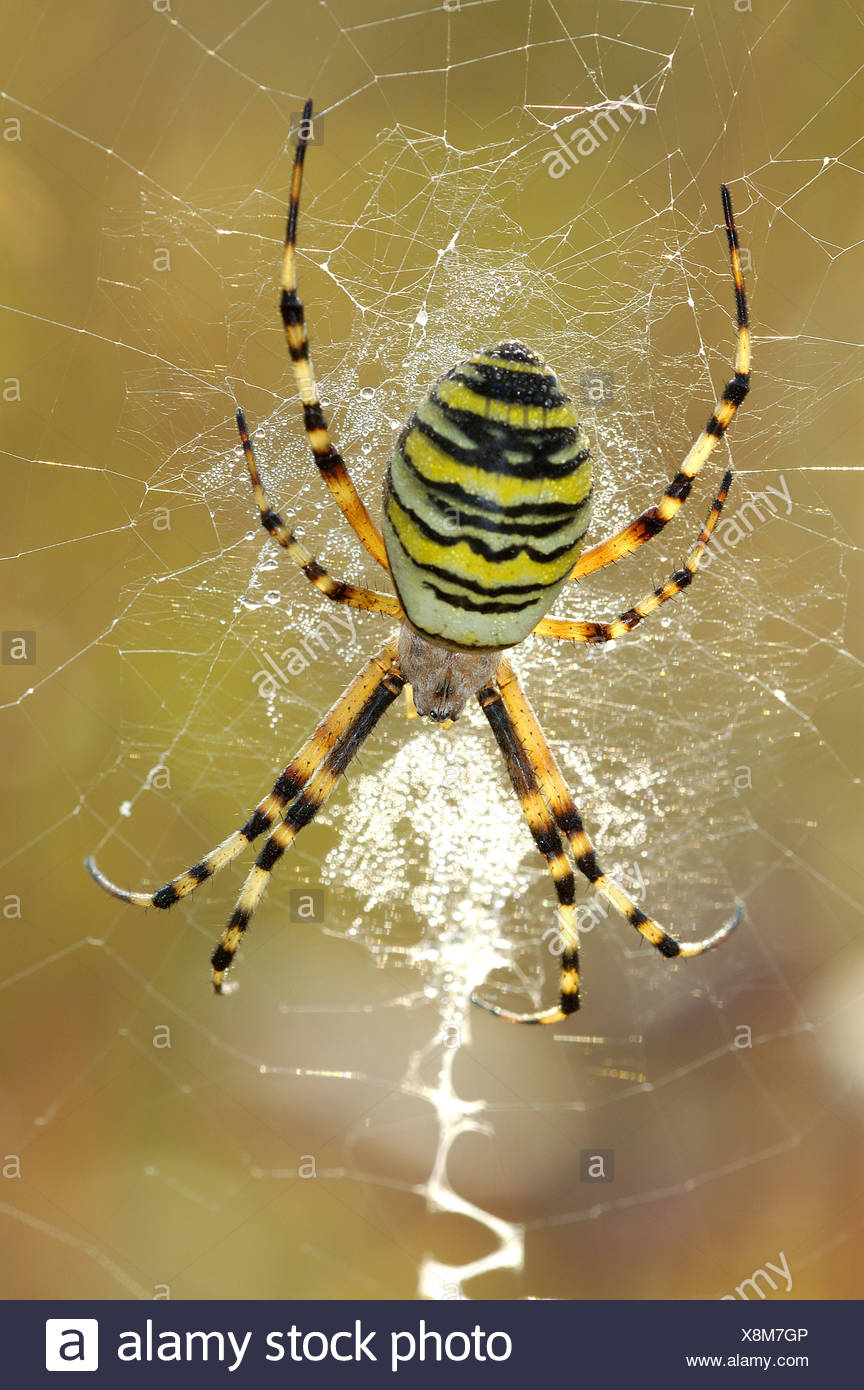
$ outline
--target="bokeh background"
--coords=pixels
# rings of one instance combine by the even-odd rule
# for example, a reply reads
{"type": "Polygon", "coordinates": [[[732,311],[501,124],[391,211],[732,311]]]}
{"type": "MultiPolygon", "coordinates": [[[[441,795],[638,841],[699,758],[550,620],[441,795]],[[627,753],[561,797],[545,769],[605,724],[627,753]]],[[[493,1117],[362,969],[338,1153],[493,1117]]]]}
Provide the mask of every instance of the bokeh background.
{"type": "MultiPolygon", "coordinates": [[[[4,1297],[859,1298],[862,1219],[862,992],[860,805],[862,216],[857,16],[797,0],[713,0],[696,6],[497,0],[442,4],[106,0],[69,7],[52,0],[38,11],[5,4],[0,150],[3,179],[3,770],[0,1279],[4,1297]],[[101,896],[82,870],[90,851],[118,882],[156,887],[240,823],[387,628],[369,614],[342,628],[257,528],[231,417],[244,404],[273,496],[334,574],[375,583],[372,566],[326,500],[306,452],[276,311],[280,242],[296,117],[309,93],[321,114],[308,158],[299,261],[317,371],[338,438],[373,513],[392,434],[439,372],[479,345],[518,334],[542,350],[581,401],[599,465],[595,539],[655,500],[726,378],[735,343],[718,184],[731,183],[746,256],[754,329],[754,390],[730,437],[737,478],[723,550],[683,600],[606,653],[525,645],[519,669],[607,861],[674,931],[703,936],[743,901],[744,925],[723,951],[673,970],[608,917],[586,917],[584,1012],[561,1031],[513,1029],[469,1009],[471,987],[522,1006],[555,996],[554,914],[549,887],[478,714],[443,732],[390,714],[328,807],[282,865],[240,957],[235,994],[212,998],[207,959],[242,879],[237,865],[170,914],[141,913],[101,896]],[[616,118],[557,179],[547,158],[603,110],[616,118]],[[586,1155],[601,1152],[608,1182],[586,1182],[586,1155]]],[[[707,510],[722,461],[714,457],[673,534],[565,597],[556,612],[610,617],[678,565],[707,510]]]]}

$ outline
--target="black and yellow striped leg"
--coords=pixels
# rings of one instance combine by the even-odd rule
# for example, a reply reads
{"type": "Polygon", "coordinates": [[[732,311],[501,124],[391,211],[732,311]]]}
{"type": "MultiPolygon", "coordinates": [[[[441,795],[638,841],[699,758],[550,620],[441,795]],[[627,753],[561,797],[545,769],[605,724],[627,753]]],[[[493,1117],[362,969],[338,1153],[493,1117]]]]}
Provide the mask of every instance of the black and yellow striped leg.
{"type": "Polygon", "coordinates": [[[296,148],[285,238],[280,309],[288,348],[303,408],[305,428],[317,467],[340,508],[361,542],[377,562],[389,570],[383,539],[356,490],[341,455],[331,442],[310,359],[308,338],[305,331],[303,305],[297,293],[296,276],[296,233],[304,158],[312,117],[312,103],[310,99],[305,105],[296,148]]]}
{"type": "Polygon", "coordinates": [[[558,900],[563,948],[561,964],[561,989],[559,1006],[537,1012],[519,1015],[472,995],[473,1003],[508,1021],[523,1024],[545,1024],[562,1022],[579,1008],[579,945],[575,909],[575,883],[565,842],[542,796],[533,767],[526,757],[496,684],[491,684],[478,692],[478,700],[491,726],[503,755],[510,777],[536,845],[547,861],[554,883],[558,900]]]}
{"type": "Polygon", "coordinates": [[[86,867],[99,886],[113,897],[133,905],[166,909],[190,893],[233,860],[252,842],[275,825],[288,807],[298,797],[317,769],[353,726],[380,685],[383,674],[389,672],[396,655],[397,642],[387,644],[378,655],[370,660],[332,708],[276,781],[272,790],[256,807],[244,825],[193,866],[154,892],[138,892],[120,888],[104,876],[92,857],[86,860],[86,867]]]}
{"type": "Polygon", "coordinates": [[[646,510],[634,521],[613,536],[583,552],[569,576],[573,580],[605,567],[648,542],[673,519],[690,494],[693,481],[718,442],[724,435],[736,412],[749,392],[751,351],[747,303],[737,236],[728,187],[722,185],[722,198],[736,302],[737,328],[737,345],[734,375],[727,385],[705,428],[695,442],[658,504],[646,510]]]}
{"type": "Polygon", "coordinates": [[[651,613],[681,592],[691,583],[704,554],[725,502],[732,479],[732,471],[727,471],[698,540],[681,570],[676,571],[663,585],[655,589],[611,623],[544,619],[532,630],[536,634],[551,639],[600,644],[613,640],[631,631],[651,613]]]}
{"type": "Polygon", "coordinates": [[[377,685],[287,811],[282,822],[270,834],[245,882],[232,914],[211,959],[214,990],[221,994],[225,976],[247,929],[252,915],[266,888],[273,868],[301,831],[314,817],[327,800],[345,769],[386,710],[399,695],[405,683],[391,648],[390,660],[386,665],[381,661],[377,685]]]}
{"type": "Polygon", "coordinates": [[[623,917],[665,957],[692,957],[711,949],[725,940],[740,922],[743,910],[739,907],[731,919],[708,938],[694,942],[680,942],[638,908],[617,884],[605,874],[597,861],[594,849],[577,808],[548,746],[535,714],[526,697],[510,664],[502,659],[497,674],[497,682],[501,697],[524,757],[534,769],[540,789],[559,829],[567,837],[577,868],[618,914],[623,917]]]}
{"type": "Polygon", "coordinates": [[[369,611],[385,613],[401,619],[403,611],[397,597],[353,585],[331,577],[325,569],[302,545],[284,523],[281,516],[271,507],[261,479],[243,412],[238,408],[236,416],[241,443],[263,525],[268,532],[287,552],[306,577],[331,600],[369,611]]]}

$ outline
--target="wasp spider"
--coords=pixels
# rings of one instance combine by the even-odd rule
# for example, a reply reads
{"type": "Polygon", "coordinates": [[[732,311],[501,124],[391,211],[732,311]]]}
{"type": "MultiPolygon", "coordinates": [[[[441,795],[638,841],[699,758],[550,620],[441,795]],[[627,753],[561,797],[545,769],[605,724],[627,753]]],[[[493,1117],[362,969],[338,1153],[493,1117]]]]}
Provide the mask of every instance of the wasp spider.
{"type": "Polygon", "coordinates": [[[419,716],[442,722],[456,719],[471,696],[476,696],[496,738],[535,843],[547,861],[557,894],[563,943],[559,1004],[538,1012],[517,1014],[476,998],[491,1013],[516,1023],[557,1023],[579,1008],[579,953],[573,865],[623,918],[666,958],[695,956],[721,943],[739,922],[741,910],[715,934],[695,942],[680,942],[639,909],[601,867],[581,818],[506,653],[533,632],[549,639],[599,644],[620,637],[690,584],[711,537],[732,480],[727,471],[703,528],[682,569],[612,622],[561,620],[544,616],[565,584],[608,565],[648,542],[672,520],[686,501],[697,475],[748,393],[750,354],[747,307],[730,196],[724,185],[722,199],[737,306],[737,348],[734,377],[660,500],[607,540],[580,553],[591,510],[591,463],[587,443],[568,397],[543,359],[519,341],[504,341],[461,362],[436,383],[398,436],[383,486],[383,536],[371,519],[329,434],[311,365],[302,304],[296,289],[295,242],[306,140],[313,112],[308,102],[295,155],[284,251],[281,316],[302,405],[308,440],[321,476],[361,542],[392,579],[396,597],[335,579],[309,554],[267,500],[242,411],[236,411],[240,438],[263,526],[329,600],[400,619],[400,629],[362,669],[242,826],[196,864],[152,893],[120,890],[88,859],[88,869],[102,889],[130,904],[168,908],[223,868],[263,833],[267,836],[212,958],[214,988],[218,993],[276,863],[327,800],[353,756],[403,689],[419,716]]]}

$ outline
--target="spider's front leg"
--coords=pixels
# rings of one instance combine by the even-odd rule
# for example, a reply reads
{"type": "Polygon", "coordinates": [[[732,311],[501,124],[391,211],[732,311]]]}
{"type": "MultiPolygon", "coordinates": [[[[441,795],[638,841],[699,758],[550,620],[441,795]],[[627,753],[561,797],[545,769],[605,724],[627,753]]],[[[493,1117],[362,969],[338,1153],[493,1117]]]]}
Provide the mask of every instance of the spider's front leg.
{"type": "Polygon", "coordinates": [[[333,578],[326,570],[305,548],[271,505],[260,476],[244,413],[238,407],[236,418],[241,443],[262,525],[271,537],[288,552],[289,556],[311,582],[332,601],[371,611],[385,613],[395,617],[403,616],[401,605],[395,596],[374,591],[333,578]]]}
{"type": "Polygon", "coordinates": [[[535,634],[550,639],[597,644],[612,641],[630,632],[658,608],[685,590],[693,580],[706,550],[728,494],[732,479],[732,471],[727,471],[696,544],[687,558],[683,567],[612,622],[576,621],[544,618],[533,629],[535,634]]]}
{"type": "Polygon", "coordinates": [[[736,227],[728,188],[724,184],[721,189],[724,216],[736,303],[737,341],[734,374],[728,382],[705,427],[694,443],[657,505],[650,507],[621,531],[584,551],[569,574],[570,582],[605,567],[647,543],[675,517],[688,498],[695,478],[719,441],[723,437],[750,389],[751,346],[748,310],[736,227]]]}
{"type": "Polygon", "coordinates": [[[296,238],[305,153],[312,126],[313,104],[309,99],[305,105],[298,134],[293,170],[284,246],[280,309],[287,346],[302,404],[304,421],[308,441],[321,476],[358,538],[377,562],[387,571],[389,566],[382,535],[372,520],[351,479],[341,454],[331,441],[310,358],[309,343],[305,328],[305,311],[297,290],[296,263],[296,238]]]}

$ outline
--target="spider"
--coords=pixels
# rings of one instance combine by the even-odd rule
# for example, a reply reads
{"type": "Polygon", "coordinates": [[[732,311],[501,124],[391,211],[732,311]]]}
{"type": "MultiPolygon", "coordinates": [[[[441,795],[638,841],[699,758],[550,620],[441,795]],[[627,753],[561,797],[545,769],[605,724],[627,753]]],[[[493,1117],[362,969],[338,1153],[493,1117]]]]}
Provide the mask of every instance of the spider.
{"type": "Polygon", "coordinates": [[[313,108],[308,101],[298,133],[285,235],[280,309],[311,450],[322,477],[363,546],[392,577],[396,596],[333,579],[268,503],[242,410],[235,417],[263,527],[329,600],[400,619],[400,629],[361,670],[242,826],[193,866],[154,892],[127,891],[111,883],[90,858],[86,867],[103,890],[127,903],[167,909],[222,869],[262,834],[268,834],[211,959],[214,990],[219,993],[274,866],[327,800],[346,768],[390,705],[404,690],[410,712],[440,723],[455,720],[474,695],[493,731],[533,838],[553,877],[563,944],[558,1005],[520,1014],[473,996],[474,1002],[502,1019],[521,1024],[557,1024],[579,1008],[580,986],[574,867],[664,958],[694,957],[724,941],[741,920],[741,907],[716,933],[696,942],[680,942],[644,913],[601,868],[581,817],[506,653],[533,632],[547,639],[602,644],[628,632],[691,583],[717,522],[733,476],[727,470],[703,528],[683,567],[612,622],[561,620],[544,616],[565,584],[605,567],[648,542],[672,520],[688,498],[695,478],[749,392],[750,349],[747,305],[730,194],[723,185],[722,201],[737,308],[737,348],[733,378],[660,500],[607,540],[580,553],[591,510],[591,463],[587,443],[569,400],[543,359],[519,341],[504,341],[461,362],[435,384],[398,436],[383,483],[383,533],[375,526],[330,438],[312,368],[296,279],[295,246],[304,159],[313,108]]]}

